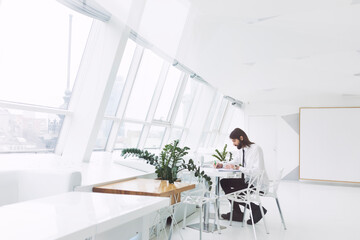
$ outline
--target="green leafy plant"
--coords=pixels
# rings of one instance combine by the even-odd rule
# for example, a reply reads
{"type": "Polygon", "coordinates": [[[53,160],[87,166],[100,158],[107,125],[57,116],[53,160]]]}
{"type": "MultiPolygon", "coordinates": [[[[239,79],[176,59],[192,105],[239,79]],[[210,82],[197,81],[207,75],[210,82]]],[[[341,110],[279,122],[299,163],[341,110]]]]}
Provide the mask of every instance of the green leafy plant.
{"type": "Polygon", "coordinates": [[[195,177],[202,178],[208,183],[209,188],[211,188],[212,182],[210,177],[205,174],[205,172],[200,170],[200,167],[196,166],[193,160],[191,159],[186,163],[183,157],[188,154],[189,147],[179,147],[179,140],[175,140],[173,143],[165,145],[159,156],[151,153],[146,150],[142,150],[135,148],[131,148],[123,149],[121,155],[126,158],[129,156],[135,156],[144,159],[148,163],[155,166],[155,172],[160,179],[169,181],[169,183],[173,183],[177,180],[179,172],[183,170],[194,172],[195,177]]]}
{"type": "Polygon", "coordinates": [[[227,155],[229,152],[229,161],[231,161],[233,159],[232,154],[231,152],[226,151],[227,147],[227,144],[225,144],[225,145],[222,152],[220,152],[217,148],[215,151],[216,153],[212,155],[214,157],[220,161],[221,162],[225,162],[226,160],[227,155]]]}

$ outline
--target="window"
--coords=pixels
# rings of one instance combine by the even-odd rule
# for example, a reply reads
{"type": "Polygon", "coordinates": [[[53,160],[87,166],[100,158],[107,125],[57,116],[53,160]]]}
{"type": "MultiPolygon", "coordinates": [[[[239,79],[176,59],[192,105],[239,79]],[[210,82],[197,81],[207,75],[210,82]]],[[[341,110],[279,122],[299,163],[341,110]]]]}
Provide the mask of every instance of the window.
{"type": "MultiPolygon", "coordinates": [[[[118,75],[107,106],[106,113],[106,118],[122,124],[112,124],[113,126],[109,132],[107,127],[103,125],[101,128],[96,146],[99,149],[105,149],[106,145],[109,150],[118,150],[126,148],[143,148],[156,151],[166,144],[178,139],[186,142],[195,109],[195,105],[200,101],[195,97],[197,92],[203,92],[202,85],[198,81],[191,78],[185,79],[188,74],[170,64],[150,50],[130,40],[126,44],[125,52],[118,71],[118,75]],[[116,134],[116,138],[108,138],[116,134]],[[132,73],[128,76],[129,71],[132,73]]],[[[209,88],[207,95],[211,100],[215,92],[213,88],[209,88]]]]}
{"type": "Polygon", "coordinates": [[[181,140],[182,132],[183,134],[183,129],[181,128],[173,128],[171,131],[170,136],[168,140],[168,143],[172,143],[175,140],[181,140]]]}
{"type": "Polygon", "coordinates": [[[115,145],[115,149],[132,148],[137,147],[138,145],[139,140],[140,136],[143,126],[142,124],[133,123],[129,123],[125,122],[120,126],[117,137],[115,145]]]}
{"type": "Polygon", "coordinates": [[[54,151],[62,124],[64,115],[59,115],[44,113],[11,109],[4,108],[0,108],[0,152],[39,152],[54,151]]]}
{"type": "Polygon", "coordinates": [[[95,145],[95,149],[102,150],[104,150],[108,139],[113,122],[112,120],[104,120],[99,131],[97,139],[95,145]]]}
{"type": "Polygon", "coordinates": [[[177,126],[184,126],[186,122],[189,112],[193,102],[198,83],[195,81],[191,79],[189,79],[186,86],[180,105],[176,116],[174,124],[177,126]]]}
{"type": "Polygon", "coordinates": [[[26,0],[2,0],[0,7],[0,95],[2,100],[32,104],[49,106],[57,108],[67,108],[67,104],[69,100],[76,75],[92,22],[92,19],[72,11],[65,7],[55,1],[41,0],[28,1],[26,0]],[[68,83],[67,71],[69,42],[69,15],[72,14],[71,54],[70,69],[70,78],[68,83]]]}
{"type": "Polygon", "coordinates": [[[153,126],[151,126],[148,136],[146,141],[145,148],[151,148],[153,149],[160,148],[163,138],[165,131],[165,127],[153,126]]]}
{"type": "Polygon", "coordinates": [[[128,73],[132,60],[136,46],[136,43],[129,39],[126,46],[121,62],[116,78],[108,104],[105,113],[105,115],[114,116],[116,113],[117,108],[120,100],[123,89],[128,73]]]}
{"type": "Polygon", "coordinates": [[[165,84],[162,90],[161,96],[155,113],[154,119],[164,121],[169,121],[171,111],[171,107],[173,104],[176,91],[180,81],[181,71],[173,67],[170,67],[169,72],[168,72],[165,84]]]}
{"type": "Polygon", "coordinates": [[[125,113],[125,118],[128,119],[145,120],[148,111],[154,92],[160,73],[163,64],[163,60],[149,50],[146,49],[144,52],[137,75],[135,81],[125,113]]]}
{"type": "Polygon", "coordinates": [[[224,99],[222,99],[219,107],[216,114],[215,114],[212,126],[212,130],[220,130],[221,124],[223,120],[225,112],[227,106],[228,100],[224,99]]]}

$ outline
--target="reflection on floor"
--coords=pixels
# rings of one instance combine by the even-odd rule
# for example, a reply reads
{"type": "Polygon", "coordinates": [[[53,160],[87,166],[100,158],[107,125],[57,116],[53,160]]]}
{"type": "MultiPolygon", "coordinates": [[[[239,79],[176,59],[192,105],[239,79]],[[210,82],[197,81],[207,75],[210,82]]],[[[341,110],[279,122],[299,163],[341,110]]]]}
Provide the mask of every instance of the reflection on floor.
{"type": "MultiPolygon", "coordinates": [[[[328,185],[314,183],[291,181],[283,181],[280,185],[279,194],[280,203],[283,211],[287,227],[287,231],[283,229],[278,211],[274,200],[269,198],[263,198],[263,204],[268,210],[266,218],[270,234],[266,234],[263,221],[256,224],[256,231],[259,240],[263,239],[270,240],[308,240],[316,239],[337,240],[342,239],[351,240],[360,239],[360,222],[359,218],[360,210],[360,187],[352,185],[350,186],[328,185]]],[[[251,225],[246,225],[243,229],[240,222],[233,222],[233,226],[229,226],[229,221],[222,220],[220,224],[227,227],[220,233],[203,233],[203,239],[254,239],[251,225]]],[[[199,232],[189,228],[183,230],[177,228],[172,239],[176,240],[180,239],[179,231],[184,239],[199,239],[199,232]]],[[[195,223],[199,221],[198,212],[188,218],[187,223],[195,223]]],[[[221,204],[221,213],[229,211],[229,205],[225,200],[221,204]]]]}

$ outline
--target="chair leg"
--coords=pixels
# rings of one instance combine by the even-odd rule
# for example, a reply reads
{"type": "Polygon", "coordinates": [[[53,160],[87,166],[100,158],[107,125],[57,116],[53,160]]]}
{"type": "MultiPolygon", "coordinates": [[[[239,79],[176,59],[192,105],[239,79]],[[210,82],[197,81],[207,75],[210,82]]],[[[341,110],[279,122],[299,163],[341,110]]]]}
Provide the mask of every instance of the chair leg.
{"type": "Polygon", "coordinates": [[[173,230],[174,221],[172,215],[173,217],[173,210],[174,212],[173,206],[170,211],[171,211],[170,214],[171,223],[170,226],[169,235],[168,239],[170,240],[172,238],[173,230]]]}
{"type": "Polygon", "coordinates": [[[183,227],[181,228],[185,229],[186,227],[186,217],[187,209],[187,205],[185,202],[184,206],[185,204],[184,212],[183,223],[183,227]]]}
{"type": "Polygon", "coordinates": [[[232,200],[231,208],[230,215],[230,221],[229,225],[232,226],[233,212],[234,201],[232,200]]]}
{"type": "Polygon", "coordinates": [[[244,208],[243,218],[242,223],[242,227],[244,227],[245,218],[247,207],[247,203],[244,208]]]}
{"type": "Polygon", "coordinates": [[[202,236],[203,226],[202,216],[203,218],[202,213],[202,204],[200,207],[200,240],[202,240],[202,236]]]}
{"type": "Polygon", "coordinates": [[[275,198],[277,204],[281,219],[283,224],[284,230],[286,230],[287,229],[285,223],[282,212],[280,206],[280,204],[278,198],[275,198]]]}
{"type": "Polygon", "coordinates": [[[255,240],[257,240],[257,238],[255,228],[255,224],[254,223],[252,211],[251,204],[249,204],[250,217],[251,217],[253,231],[254,233],[255,240]]]}
{"type": "MultiPolygon", "coordinates": [[[[218,233],[219,234],[221,234],[221,230],[220,225],[219,214],[218,216],[219,212],[219,207],[220,203],[216,201],[215,202],[215,216],[217,225],[218,233]]],[[[215,223],[214,224],[215,226],[215,223]]]]}
{"type": "MultiPolygon", "coordinates": [[[[172,226],[174,229],[174,225],[178,227],[179,230],[179,227],[175,217],[175,210],[171,216],[172,222],[172,226]]],[[[180,231],[178,231],[178,232],[180,236],[181,240],[183,240],[183,239],[182,235],[180,231]]]]}
{"type": "Polygon", "coordinates": [[[260,200],[259,199],[259,204],[261,213],[264,223],[265,229],[267,234],[269,234],[269,233],[266,222],[265,217],[265,216],[262,205],[260,200]]]}

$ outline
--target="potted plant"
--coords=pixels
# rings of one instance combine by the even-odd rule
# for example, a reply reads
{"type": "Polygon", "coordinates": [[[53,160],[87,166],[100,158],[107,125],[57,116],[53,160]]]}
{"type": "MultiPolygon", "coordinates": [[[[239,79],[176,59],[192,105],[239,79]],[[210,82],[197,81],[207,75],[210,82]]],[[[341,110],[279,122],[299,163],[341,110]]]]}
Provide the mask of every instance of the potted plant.
{"type": "Polygon", "coordinates": [[[179,147],[179,140],[175,140],[173,143],[165,145],[159,156],[151,153],[146,150],[142,150],[135,148],[131,148],[123,149],[121,155],[125,157],[131,156],[135,156],[144,159],[148,163],[155,166],[155,172],[160,179],[169,181],[169,183],[173,183],[177,180],[179,172],[183,170],[188,170],[194,173],[196,177],[205,179],[210,189],[212,184],[211,178],[204,173],[204,171],[201,171],[199,167],[195,165],[193,160],[191,159],[186,163],[183,157],[188,154],[189,147],[179,147]]]}
{"type": "MultiPolygon", "coordinates": [[[[220,162],[224,162],[228,159],[226,159],[228,152],[229,154],[229,161],[233,160],[232,153],[225,150],[227,150],[227,144],[225,144],[225,145],[222,152],[220,152],[217,148],[215,151],[216,153],[212,155],[214,157],[220,161],[220,162]]],[[[215,166],[216,164],[216,159],[215,161],[215,166]]]]}

